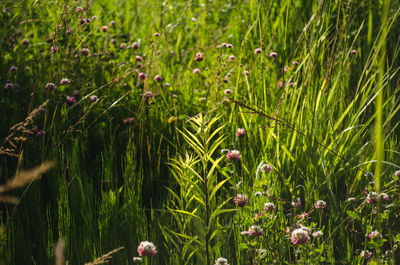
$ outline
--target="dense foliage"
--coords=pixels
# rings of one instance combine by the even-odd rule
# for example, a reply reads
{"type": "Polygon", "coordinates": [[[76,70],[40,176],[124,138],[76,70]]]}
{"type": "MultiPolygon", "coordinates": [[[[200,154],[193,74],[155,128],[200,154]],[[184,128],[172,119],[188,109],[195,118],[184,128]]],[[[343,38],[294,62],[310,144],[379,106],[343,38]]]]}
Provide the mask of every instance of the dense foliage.
{"type": "Polygon", "coordinates": [[[121,0],[75,1],[4,0],[0,2],[0,114],[0,183],[1,217],[0,230],[0,264],[80,264],[90,263],[132,264],[139,261],[149,264],[400,264],[400,201],[399,98],[400,6],[397,1],[232,0],[154,1],[121,0]]]}

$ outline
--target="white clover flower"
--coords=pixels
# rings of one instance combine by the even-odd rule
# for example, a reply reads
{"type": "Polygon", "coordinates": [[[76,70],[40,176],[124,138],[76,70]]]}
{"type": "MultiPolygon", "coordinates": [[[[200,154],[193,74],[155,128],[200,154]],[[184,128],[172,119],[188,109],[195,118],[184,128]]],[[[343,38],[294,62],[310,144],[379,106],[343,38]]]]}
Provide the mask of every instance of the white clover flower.
{"type": "Polygon", "coordinates": [[[229,265],[228,262],[228,260],[224,258],[221,257],[215,260],[215,264],[213,265],[229,265]]]}
{"type": "Polygon", "coordinates": [[[317,231],[313,233],[312,232],[312,236],[315,238],[319,238],[323,236],[323,232],[321,231],[317,231]]]}

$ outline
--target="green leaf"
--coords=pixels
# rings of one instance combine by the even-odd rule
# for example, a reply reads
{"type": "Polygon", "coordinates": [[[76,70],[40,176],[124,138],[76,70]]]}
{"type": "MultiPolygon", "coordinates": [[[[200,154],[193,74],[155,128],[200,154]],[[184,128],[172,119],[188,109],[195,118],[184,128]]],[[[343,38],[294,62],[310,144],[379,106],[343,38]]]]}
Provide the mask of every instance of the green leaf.
{"type": "Polygon", "coordinates": [[[351,218],[355,219],[359,219],[359,214],[357,212],[348,210],[346,212],[351,218]]]}

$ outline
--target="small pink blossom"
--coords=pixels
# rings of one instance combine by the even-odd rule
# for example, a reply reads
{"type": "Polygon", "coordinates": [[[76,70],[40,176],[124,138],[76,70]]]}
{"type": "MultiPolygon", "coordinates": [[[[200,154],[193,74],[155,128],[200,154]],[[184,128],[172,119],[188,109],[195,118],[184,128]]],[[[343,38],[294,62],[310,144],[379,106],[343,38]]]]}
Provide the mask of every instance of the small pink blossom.
{"type": "Polygon", "coordinates": [[[238,128],[236,134],[236,135],[238,138],[242,138],[246,136],[246,134],[247,134],[245,129],[243,128],[238,128]]]}
{"type": "Polygon", "coordinates": [[[237,194],[237,195],[234,199],[235,204],[239,207],[243,207],[247,205],[248,203],[248,199],[246,195],[241,194],[237,194]]]}
{"type": "Polygon", "coordinates": [[[233,161],[237,160],[236,161],[241,159],[240,152],[237,150],[231,150],[227,153],[227,157],[229,161],[233,161]]]}
{"type": "Polygon", "coordinates": [[[157,252],[155,245],[152,242],[146,241],[144,241],[140,243],[137,249],[139,256],[154,256],[158,253],[157,252]]]}

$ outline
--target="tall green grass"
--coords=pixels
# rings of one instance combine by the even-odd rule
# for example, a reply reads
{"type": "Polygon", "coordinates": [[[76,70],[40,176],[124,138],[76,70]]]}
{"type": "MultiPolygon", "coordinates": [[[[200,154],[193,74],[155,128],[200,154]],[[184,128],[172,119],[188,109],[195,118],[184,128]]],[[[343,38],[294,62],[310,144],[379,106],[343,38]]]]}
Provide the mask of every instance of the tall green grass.
{"type": "Polygon", "coordinates": [[[0,259],[2,264],[53,264],[53,247],[60,237],[66,241],[65,257],[69,264],[85,264],[121,246],[126,248],[113,255],[112,264],[132,264],[139,243],[146,240],[154,242],[158,249],[157,257],[147,259],[151,264],[210,264],[220,256],[227,257],[231,264],[247,264],[253,257],[252,248],[269,250],[261,263],[295,264],[296,260],[305,264],[360,264],[360,250],[374,249],[374,263],[398,264],[398,196],[393,173],[400,168],[399,147],[399,20],[400,5],[395,1],[316,1],[294,0],[272,1],[245,0],[225,1],[58,1],[5,1],[0,3],[0,20],[4,26],[0,31],[0,108],[1,118],[0,181],[5,182],[19,170],[30,168],[47,160],[54,160],[58,164],[41,179],[10,193],[21,198],[16,205],[3,203],[0,236],[0,259]],[[241,150],[241,163],[229,163],[196,150],[196,140],[206,125],[193,129],[188,119],[200,113],[208,118],[220,117],[214,124],[226,138],[219,143],[220,148],[241,150]],[[328,206],[321,215],[312,212],[307,225],[323,230],[324,236],[314,248],[304,247],[300,255],[283,231],[297,220],[296,215],[313,208],[315,200],[326,200],[328,206]],[[265,224],[265,240],[254,241],[245,239],[239,232],[248,229],[263,203],[276,198],[277,214],[265,224]],[[236,207],[231,199],[237,192],[247,194],[250,202],[246,209],[221,214],[211,231],[206,222],[194,223],[189,212],[206,221],[207,205],[215,210],[218,202],[226,202],[226,210],[236,207]],[[216,183],[229,178],[214,195],[216,200],[209,205],[204,202],[209,192],[194,176],[211,170],[214,166],[216,183]],[[390,193],[392,205],[382,204],[375,219],[374,208],[362,203],[364,188],[390,193]],[[387,242],[371,246],[364,236],[374,228],[381,229],[387,242]],[[22,128],[11,130],[12,126],[22,121],[47,99],[47,106],[22,128]],[[67,106],[64,99],[78,89],[82,95],[74,106],[67,106]],[[197,195],[198,213],[181,201],[197,195]],[[273,166],[271,174],[260,174],[259,167],[263,162],[273,166]],[[302,208],[292,208],[289,202],[298,197],[302,198],[302,208]],[[235,137],[237,128],[246,128],[246,138],[235,137]],[[390,249],[396,254],[383,261],[379,256],[390,249]],[[49,81],[58,86],[51,94],[44,88],[49,81]],[[139,49],[122,49],[120,45],[138,43],[139,49]],[[206,58],[201,63],[194,60],[196,52],[202,52],[206,58]],[[117,23],[106,32],[100,28],[113,20],[117,23]],[[346,200],[355,196],[360,206],[355,208],[346,200]],[[253,194],[257,191],[268,192],[268,197],[256,198],[253,194]],[[80,51],[87,44],[91,56],[81,56],[80,51]],[[367,172],[375,172],[375,184],[371,185],[367,172]],[[35,136],[34,124],[44,131],[44,135],[35,136]],[[99,17],[88,24],[81,24],[80,19],[99,17]],[[70,78],[71,85],[60,85],[61,78],[70,78]],[[155,95],[150,101],[141,95],[148,91],[155,95]],[[138,72],[146,72],[148,79],[139,81],[138,72]],[[216,48],[224,42],[233,44],[233,48],[216,48]],[[123,119],[134,117],[133,125],[125,125],[123,119]],[[161,83],[152,80],[157,73],[164,78],[161,83]],[[3,89],[8,81],[14,83],[14,89],[3,89]],[[187,181],[200,187],[197,194],[187,181]],[[135,61],[135,55],[143,56],[144,62],[135,61]],[[74,12],[79,5],[85,9],[83,13],[74,12]],[[93,95],[98,95],[98,102],[88,100],[93,95]],[[202,70],[200,75],[192,74],[195,68],[202,70]],[[224,95],[225,89],[232,89],[232,95],[224,95]],[[236,57],[232,63],[227,60],[230,54],[236,57]],[[51,46],[57,46],[57,53],[50,52],[51,46]],[[262,48],[262,54],[254,54],[256,48],[262,48]],[[268,55],[273,51],[278,54],[276,59],[268,55]],[[19,69],[14,73],[10,72],[11,65],[19,69]],[[22,44],[23,39],[29,39],[29,45],[22,44]],[[72,27],[72,34],[65,33],[72,27]]]}

